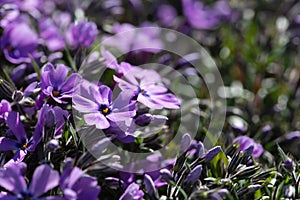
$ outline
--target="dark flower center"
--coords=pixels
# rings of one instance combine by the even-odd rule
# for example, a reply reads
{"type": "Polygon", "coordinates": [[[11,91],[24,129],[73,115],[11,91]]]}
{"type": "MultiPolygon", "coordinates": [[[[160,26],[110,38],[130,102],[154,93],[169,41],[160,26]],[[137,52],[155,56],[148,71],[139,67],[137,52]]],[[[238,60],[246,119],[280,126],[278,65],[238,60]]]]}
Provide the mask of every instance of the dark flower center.
{"type": "Polygon", "coordinates": [[[57,97],[61,94],[60,91],[52,91],[52,95],[55,97],[57,97]]]}
{"type": "Polygon", "coordinates": [[[142,96],[143,95],[147,92],[143,89],[141,91],[142,96]]]}
{"type": "Polygon", "coordinates": [[[15,48],[11,45],[9,45],[6,47],[7,51],[11,52],[15,50],[15,48]]]}
{"type": "Polygon", "coordinates": [[[111,112],[110,108],[106,105],[101,105],[99,109],[99,110],[103,115],[107,115],[111,112]]]}
{"type": "Polygon", "coordinates": [[[28,147],[28,143],[26,142],[22,144],[21,149],[24,150],[28,147]]]}

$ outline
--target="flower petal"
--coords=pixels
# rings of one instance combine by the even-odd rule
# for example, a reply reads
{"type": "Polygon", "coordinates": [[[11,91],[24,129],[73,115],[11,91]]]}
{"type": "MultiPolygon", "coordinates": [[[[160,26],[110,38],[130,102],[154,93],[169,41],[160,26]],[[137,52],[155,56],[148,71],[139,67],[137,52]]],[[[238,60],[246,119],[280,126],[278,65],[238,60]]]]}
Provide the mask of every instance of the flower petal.
{"type": "Polygon", "coordinates": [[[18,145],[17,141],[7,138],[3,137],[0,137],[0,151],[8,151],[18,149],[17,145],[18,145]]]}
{"type": "Polygon", "coordinates": [[[37,197],[52,189],[57,186],[58,186],[59,182],[59,173],[51,168],[49,165],[45,164],[36,168],[35,172],[34,172],[32,180],[30,185],[29,190],[33,195],[37,197]]]}
{"type": "Polygon", "coordinates": [[[110,125],[110,124],[107,119],[106,119],[104,115],[103,115],[98,112],[97,113],[93,113],[85,114],[84,117],[85,120],[88,125],[96,125],[96,128],[101,129],[105,129],[109,127],[110,125]]]}
{"type": "Polygon", "coordinates": [[[7,124],[10,129],[19,141],[24,142],[22,141],[27,140],[27,136],[25,130],[21,121],[20,120],[19,113],[15,112],[10,112],[7,119],[7,124]]]}

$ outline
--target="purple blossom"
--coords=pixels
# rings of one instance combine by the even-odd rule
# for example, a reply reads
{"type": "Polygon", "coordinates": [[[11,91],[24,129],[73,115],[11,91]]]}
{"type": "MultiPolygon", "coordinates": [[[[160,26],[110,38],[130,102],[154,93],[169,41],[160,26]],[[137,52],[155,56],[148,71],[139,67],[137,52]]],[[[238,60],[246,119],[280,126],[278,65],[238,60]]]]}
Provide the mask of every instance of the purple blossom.
{"type": "Polygon", "coordinates": [[[164,4],[160,6],[159,7],[157,11],[157,15],[156,13],[158,19],[161,23],[163,25],[168,27],[175,23],[174,22],[177,16],[177,12],[175,8],[173,6],[164,4]]]}
{"type": "Polygon", "coordinates": [[[27,23],[16,21],[18,22],[13,22],[7,26],[6,27],[2,36],[0,40],[1,42],[1,48],[7,60],[13,63],[30,62],[30,56],[34,57],[36,52],[36,49],[38,45],[38,37],[36,33],[29,27],[27,23]]]}
{"type": "Polygon", "coordinates": [[[69,29],[67,33],[67,40],[71,46],[76,48],[83,47],[87,47],[91,46],[99,32],[95,23],[93,22],[80,21],[78,24],[72,24],[69,29]]]}
{"type": "Polygon", "coordinates": [[[233,142],[233,143],[237,143],[241,146],[239,146],[239,150],[243,151],[247,150],[250,146],[253,146],[253,150],[252,154],[254,158],[256,158],[260,157],[264,150],[261,144],[256,143],[253,139],[246,136],[240,136],[236,138],[235,138],[233,142]]]}
{"type": "Polygon", "coordinates": [[[41,84],[40,86],[44,94],[51,97],[58,103],[62,104],[66,104],[67,103],[64,99],[72,98],[75,83],[80,77],[78,74],[74,73],[70,76],[67,78],[69,72],[69,68],[66,66],[62,64],[58,64],[56,68],[56,70],[52,64],[48,63],[44,68],[41,75],[41,84]]]}
{"type": "Polygon", "coordinates": [[[183,12],[187,20],[192,27],[199,29],[211,29],[218,25],[220,21],[217,13],[213,10],[206,7],[202,2],[193,0],[182,0],[183,10],[183,12]]]}
{"type": "Polygon", "coordinates": [[[71,160],[72,159],[67,159],[63,172],[60,179],[60,186],[62,190],[64,195],[64,199],[69,200],[77,199],[78,200],[83,200],[87,199],[92,200],[97,200],[100,192],[100,188],[97,184],[97,180],[95,178],[88,176],[84,175],[83,171],[77,167],[72,167],[71,160]]]}
{"type": "Polygon", "coordinates": [[[137,101],[141,103],[150,108],[159,109],[165,108],[172,109],[179,109],[179,101],[172,93],[167,93],[168,89],[162,85],[161,80],[159,74],[152,70],[145,69],[141,69],[137,67],[134,67],[123,75],[126,81],[115,76],[114,75],[114,79],[118,84],[122,91],[129,93],[134,97],[136,97],[137,101]]]}
{"type": "Polygon", "coordinates": [[[59,29],[50,18],[44,18],[39,20],[39,24],[40,36],[44,41],[46,45],[50,51],[54,51],[63,50],[65,46],[64,38],[63,37],[59,29]]]}
{"type": "Polygon", "coordinates": [[[152,196],[158,196],[157,190],[153,181],[151,177],[152,176],[150,176],[147,174],[144,175],[144,180],[145,188],[148,194],[152,196]]]}
{"type": "Polygon", "coordinates": [[[9,199],[13,200],[24,199],[33,199],[37,200],[42,199],[47,199],[51,198],[52,200],[63,199],[57,196],[45,197],[40,197],[48,191],[58,186],[59,182],[59,173],[51,168],[50,166],[45,164],[38,167],[35,170],[29,187],[27,187],[26,182],[22,174],[19,166],[14,164],[4,170],[0,170],[0,186],[11,192],[13,194],[4,194],[1,199],[9,199]]]}
{"type": "Polygon", "coordinates": [[[142,200],[143,196],[144,196],[144,192],[141,190],[140,189],[139,185],[135,183],[133,183],[129,185],[124,193],[120,198],[119,200],[142,200]]]}
{"type": "Polygon", "coordinates": [[[136,112],[135,109],[135,102],[130,102],[130,99],[127,94],[123,93],[119,94],[118,98],[112,101],[112,92],[110,88],[104,85],[99,87],[95,84],[89,83],[83,81],[79,88],[79,93],[73,97],[73,101],[75,105],[75,109],[83,113],[84,113],[84,117],[85,121],[88,125],[96,125],[96,128],[101,129],[106,129],[110,127],[112,122],[121,122],[126,120],[134,116],[136,112]]]}
{"type": "Polygon", "coordinates": [[[123,24],[115,23],[113,26],[113,31],[116,35],[115,34],[113,38],[106,37],[109,39],[105,39],[104,42],[105,45],[117,47],[119,49],[123,52],[127,53],[133,50],[136,50],[146,52],[156,53],[160,52],[163,47],[163,43],[161,42],[159,32],[156,30],[151,31],[150,29],[136,29],[136,27],[130,24],[125,23],[123,24]]]}
{"type": "Polygon", "coordinates": [[[0,123],[2,123],[6,120],[9,113],[10,112],[12,111],[10,104],[7,100],[3,99],[2,99],[0,103],[0,123]]]}
{"type": "Polygon", "coordinates": [[[6,137],[0,137],[0,151],[8,151],[17,150],[14,156],[6,165],[7,166],[14,162],[21,162],[25,157],[28,151],[30,151],[31,152],[35,150],[36,145],[40,142],[41,138],[41,133],[37,127],[34,132],[32,137],[28,140],[27,134],[20,119],[19,113],[15,112],[11,111],[13,112],[10,112],[7,118],[6,122],[11,132],[15,137],[15,139],[13,139],[6,137]]]}

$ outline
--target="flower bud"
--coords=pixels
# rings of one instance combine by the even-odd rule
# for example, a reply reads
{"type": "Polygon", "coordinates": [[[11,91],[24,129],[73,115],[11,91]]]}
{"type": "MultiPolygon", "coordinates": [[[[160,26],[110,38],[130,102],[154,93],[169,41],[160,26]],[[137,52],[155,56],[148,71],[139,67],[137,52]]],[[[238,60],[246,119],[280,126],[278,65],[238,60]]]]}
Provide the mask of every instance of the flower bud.
{"type": "Polygon", "coordinates": [[[199,178],[202,172],[202,165],[199,165],[197,166],[190,172],[186,178],[185,182],[189,184],[194,184],[199,178]]]}
{"type": "Polygon", "coordinates": [[[160,169],[160,174],[163,179],[167,181],[170,180],[174,179],[173,178],[173,177],[170,172],[170,171],[166,169],[162,169],[161,171],[160,169]]]}

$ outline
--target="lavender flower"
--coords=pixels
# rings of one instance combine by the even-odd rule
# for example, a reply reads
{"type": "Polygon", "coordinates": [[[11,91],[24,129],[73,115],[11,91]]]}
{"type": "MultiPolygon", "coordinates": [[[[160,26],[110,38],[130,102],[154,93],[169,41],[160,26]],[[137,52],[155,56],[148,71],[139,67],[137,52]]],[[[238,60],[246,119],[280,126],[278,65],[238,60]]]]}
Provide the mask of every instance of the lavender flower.
{"type": "Polygon", "coordinates": [[[59,182],[59,175],[57,171],[52,170],[50,166],[45,164],[36,168],[33,175],[30,185],[27,187],[25,180],[21,173],[19,166],[13,165],[4,170],[0,170],[0,186],[11,192],[11,193],[5,195],[0,199],[10,199],[14,200],[21,199],[35,199],[37,200],[42,199],[46,199],[50,198],[54,200],[58,200],[62,198],[56,196],[46,197],[40,197],[48,191],[58,186],[59,182]]]}
{"type": "Polygon", "coordinates": [[[39,131],[39,129],[35,129],[33,135],[29,140],[28,138],[22,123],[20,120],[19,113],[15,112],[10,112],[7,118],[7,124],[10,130],[15,137],[17,139],[13,139],[5,137],[0,137],[0,151],[8,151],[17,150],[13,158],[6,164],[7,166],[14,162],[21,162],[25,157],[28,151],[32,152],[33,151],[35,150],[36,145],[40,142],[41,138],[41,134],[39,131]]]}
{"type": "Polygon", "coordinates": [[[64,170],[61,176],[60,181],[59,183],[64,195],[64,199],[69,200],[75,199],[79,200],[83,200],[87,199],[92,200],[97,200],[100,192],[100,188],[97,184],[97,180],[94,178],[87,176],[85,176],[83,171],[77,167],[72,167],[71,160],[72,159],[67,159],[66,164],[65,162],[64,170]]]}
{"type": "Polygon", "coordinates": [[[41,75],[41,88],[44,94],[51,97],[58,103],[63,104],[64,104],[68,103],[64,100],[70,98],[71,98],[73,94],[75,81],[81,77],[78,74],[74,73],[69,77],[67,78],[68,73],[70,69],[66,66],[62,64],[58,64],[55,70],[53,66],[53,65],[49,63],[44,67],[42,74],[41,75]]]}
{"type": "Polygon", "coordinates": [[[253,150],[252,154],[254,158],[258,158],[262,154],[264,150],[261,144],[256,143],[253,139],[246,136],[240,136],[236,138],[235,138],[233,142],[234,143],[238,143],[240,145],[239,148],[240,150],[245,151],[247,149],[251,146],[253,146],[253,150]]]}
{"type": "Polygon", "coordinates": [[[119,200],[142,200],[143,196],[144,196],[144,192],[141,190],[140,189],[138,184],[134,183],[133,183],[129,185],[124,193],[120,198],[119,200]]]}
{"type": "Polygon", "coordinates": [[[0,103],[0,123],[3,123],[7,118],[9,112],[11,112],[11,108],[10,104],[7,100],[3,99],[2,99],[0,103]]]}
{"type": "Polygon", "coordinates": [[[220,21],[218,14],[213,10],[206,7],[205,6],[202,2],[193,0],[182,0],[183,10],[183,12],[187,20],[192,27],[199,29],[211,29],[218,25],[220,21]]]}
{"type": "Polygon", "coordinates": [[[166,4],[159,6],[159,7],[157,11],[157,15],[156,13],[158,19],[161,23],[163,25],[168,27],[175,23],[174,22],[177,16],[177,12],[175,8],[170,5],[167,5],[166,4]]]}
{"type": "Polygon", "coordinates": [[[134,49],[140,51],[153,53],[157,53],[160,52],[163,47],[163,43],[161,42],[159,32],[154,31],[150,31],[146,29],[145,30],[141,29],[136,31],[136,27],[130,24],[125,23],[123,24],[115,23],[113,26],[113,31],[116,35],[112,38],[107,38],[109,39],[105,40],[105,45],[114,46],[121,50],[123,52],[127,53],[133,50],[134,49]],[[124,36],[126,33],[126,39],[124,36]]]}
{"type": "Polygon", "coordinates": [[[81,47],[89,47],[94,41],[99,32],[95,23],[93,22],[80,21],[78,24],[72,24],[69,29],[67,36],[67,39],[70,45],[76,48],[81,47]]]}
{"type": "Polygon", "coordinates": [[[137,98],[137,101],[141,103],[150,108],[159,109],[165,108],[174,109],[179,109],[179,100],[172,94],[167,92],[168,89],[161,84],[161,79],[158,73],[153,70],[142,69],[135,67],[128,71],[124,76],[127,81],[121,79],[115,76],[114,75],[114,79],[118,84],[122,91],[132,94],[132,96],[137,98]]]}
{"type": "Polygon", "coordinates": [[[50,51],[54,51],[63,50],[65,46],[64,38],[63,37],[59,29],[50,18],[44,18],[39,20],[40,37],[43,39],[46,45],[50,51]]]}
{"type": "Polygon", "coordinates": [[[0,40],[1,41],[0,45],[3,52],[7,60],[11,62],[12,63],[30,62],[30,56],[34,57],[36,52],[36,49],[38,45],[38,38],[36,33],[29,27],[27,23],[23,22],[14,22],[6,26],[6,27],[2,36],[0,40]]]}
{"type": "Polygon", "coordinates": [[[135,109],[135,102],[130,102],[130,99],[126,93],[120,93],[117,99],[113,103],[112,98],[112,92],[110,88],[106,86],[102,86],[98,87],[97,85],[86,82],[84,82],[79,86],[80,93],[73,97],[73,101],[75,105],[75,109],[83,113],[84,113],[84,119],[88,125],[96,125],[96,128],[101,129],[106,129],[110,127],[112,122],[117,122],[124,121],[134,116],[136,112],[135,109]]]}

